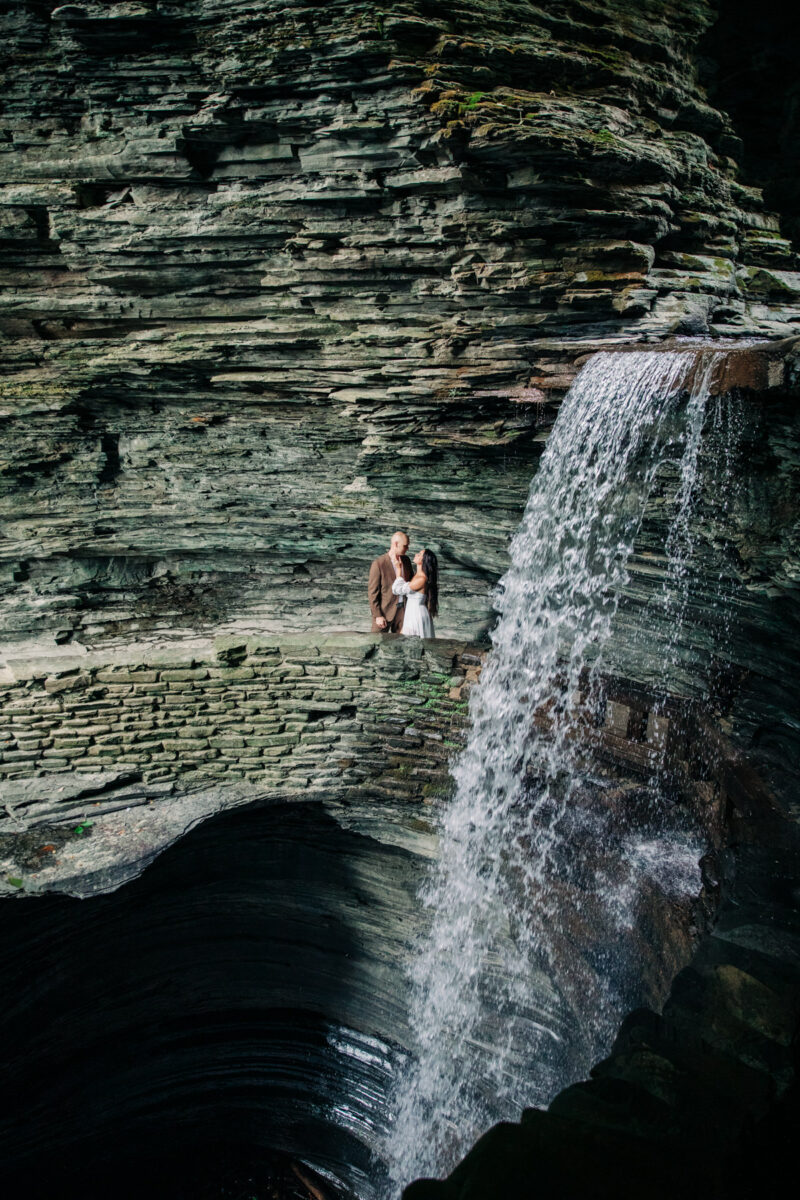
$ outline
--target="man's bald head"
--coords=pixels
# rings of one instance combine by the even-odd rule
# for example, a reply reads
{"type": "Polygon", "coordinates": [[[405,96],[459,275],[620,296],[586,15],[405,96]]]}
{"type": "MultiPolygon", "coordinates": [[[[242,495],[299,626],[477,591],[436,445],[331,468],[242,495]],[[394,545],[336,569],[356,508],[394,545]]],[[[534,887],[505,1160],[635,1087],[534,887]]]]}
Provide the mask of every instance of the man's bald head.
{"type": "Polygon", "coordinates": [[[409,545],[409,539],[406,533],[402,531],[396,531],[392,537],[390,545],[390,554],[394,556],[402,556],[407,553],[409,545]]]}

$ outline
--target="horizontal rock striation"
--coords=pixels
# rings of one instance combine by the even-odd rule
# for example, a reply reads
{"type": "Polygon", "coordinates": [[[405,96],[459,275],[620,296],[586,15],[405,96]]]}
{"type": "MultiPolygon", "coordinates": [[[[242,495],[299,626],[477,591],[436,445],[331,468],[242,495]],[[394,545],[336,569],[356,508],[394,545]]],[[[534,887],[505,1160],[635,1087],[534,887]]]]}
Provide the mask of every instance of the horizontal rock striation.
{"type": "Polygon", "coordinates": [[[380,13],[367,5],[194,0],[101,5],[24,0],[0,7],[10,62],[0,117],[2,416],[3,623],[10,637],[94,643],[172,629],[246,625],[254,631],[353,628],[358,580],[395,525],[440,551],[448,585],[440,632],[472,637],[486,631],[489,586],[496,580],[553,412],[582,348],[678,333],[778,337],[797,327],[800,284],[794,253],[758,192],[737,178],[738,141],[727,117],[710,106],[696,78],[694,47],[714,16],[704,0],[642,6],[461,1],[446,8],[412,0],[380,13]]]}
{"type": "Polygon", "coordinates": [[[699,699],[776,789],[787,809],[798,815],[793,778],[800,764],[794,680],[799,672],[796,596],[800,575],[798,466],[800,457],[794,391],[795,359],[787,360],[787,386],[759,394],[740,390],[709,403],[685,523],[674,524],[683,485],[675,461],[668,461],[657,476],[628,565],[629,580],[623,589],[611,637],[603,652],[604,669],[661,692],[699,699]]]}

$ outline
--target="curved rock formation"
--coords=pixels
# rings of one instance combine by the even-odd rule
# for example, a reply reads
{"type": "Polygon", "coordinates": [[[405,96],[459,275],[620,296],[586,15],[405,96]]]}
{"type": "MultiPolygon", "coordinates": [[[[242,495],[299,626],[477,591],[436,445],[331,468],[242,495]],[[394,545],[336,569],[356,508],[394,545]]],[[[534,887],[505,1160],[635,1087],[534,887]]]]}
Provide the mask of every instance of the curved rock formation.
{"type": "MultiPolygon", "coordinates": [[[[416,895],[432,840],[421,835],[419,817],[405,820],[417,836],[398,846],[398,823],[389,806],[340,807],[314,799],[263,803],[210,820],[165,852],[137,881],[89,901],[53,895],[6,906],[0,939],[5,1085],[0,1124],[6,1185],[14,1190],[35,1174],[42,1193],[56,1187],[67,1195],[175,1196],[176,1177],[188,1196],[232,1158],[246,1164],[277,1150],[308,1163],[344,1193],[366,1200],[386,1194],[382,1142],[390,1116],[390,1091],[410,1042],[407,1026],[407,957],[424,919],[416,895]]],[[[649,939],[657,928],[662,953],[647,961],[635,991],[640,1001],[657,1004],[673,966],[687,960],[690,915],[679,906],[671,913],[655,890],[642,905],[640,938],[649,939]]],[[[536,984],[531,993],[531,1011],[553,1012],[536,984]]],[[[561,1035],[570,1036],[575,1017],[564,1002],[561,1035]]],[[[258,1173],[252,1190],[265,1196],[258,1173]]]]}
{"type": "Polygon", "coordinates": [[[365,1197],[380,1195],[380,1181],[371,1158],[386,1120],[386,1095],[398,1049],[406,1041],[403,962],[417,920],[414,894],[422,861],[410,853],[342,828],[317,804],[297,804],[226,815],[203,826],[163,855],[141,878],[112,894],[89,902],[49,896],[4,913],[1,954],[4,983],[3,1039],[7,1089],[0,1126],[7,1187],[17,1189],[35,1174],[42,1193],[54,1186],[68,1195],[171,1195],[168,1176],[176,1171],[187,1194],[234,1152],[243,1160],[274,1148],[311,1162],[350,1193],[365,1197]],[[216,1165],[205,1160],[211,1145],[219,1152],[216,1165]]]}

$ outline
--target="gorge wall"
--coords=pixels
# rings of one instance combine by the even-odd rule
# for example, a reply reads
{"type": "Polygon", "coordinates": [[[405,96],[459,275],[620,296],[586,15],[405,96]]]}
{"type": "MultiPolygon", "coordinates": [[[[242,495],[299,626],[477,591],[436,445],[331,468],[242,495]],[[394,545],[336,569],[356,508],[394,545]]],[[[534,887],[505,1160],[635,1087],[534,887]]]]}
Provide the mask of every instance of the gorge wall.
{"type": "MultiPolygon", "coordinates": [[[[779,33],[731,0],[583,0],[399,1],[381,9],[347,0],[129,0],[114,4],[0,0],[4,84],[0,101],[0,784],[0,890],[9,901],[1,938],[3,1040],[12,1050],[0,1131],[20,1188],[37,1166],[57,1189],[64,1152],[77,1179],[86,1152],[108,1194],[157,1138],[160,1154],[212,1144],[222,1111],[228,1137],[314,1161],[362,1199],[379,1186],[372,1154],[385,1132],[389,1080],[408,1046],[405,977],[409,944],[422,928],[416,890],[436,849],[435,821],[493,617],[490,598],[563,394],[591,352],[708,338],[740,347],[708,413],[689,528],[693,577],[679,621],[660,602],[669,583],[667,531],[681,485],[675,458],[657,472],[605,655],[606,694],[590,750],[611,825],[625,828],[641,818],[643,780],[672,753],[664,778],[670,803],[699,819],[719,857],[705,862],[705,903],[666,912],[652,892],[643,903],[637,1002],[659,1007],[723,893],[717,930],[678,981],[663,1018],[633,1015],[595,1080],[491,1139],[519,1194],[546,1170],[556,1191],[572,1158],[587,1166],[578,1194],[658,1179],[668,1191],[684,1140],[702,1165],[708,1132],[751,1130],[791,1094],[797,1021],[797,639],[800,283],[796,178],[772,153],[792,154],[797,129],[789,67],[779,33]],[[435,643],[368,637],[364,583],[369,562],[398,526],[440,554],[444,594],[435,643]],[[85,904],[71,898],[114,888],[175,842],[134,884],[85,904]],[[610,1138],[620,1155],[608,1169],[591,1155],[610,1138]]],[[[484,1147],[446,1183],[419,1185],[419,1197],[493,1196],[499,1161],[484,1147]]],[[[720,1179],[699,1172],[696,1191],[711,1196],[720,1179]]],[[[770,1151],[762,1128],[753,1153],[770,1151]]]]}
{"type": "Polygon", "coordinates": [[[384,12],[365,4],[191,0],[103,4],[15,0],[0,7],[7,63],[0,126],[2,242],[3,624],[8,639],[83,644],[201,629],[271,631],[366,627],[352,609],[362,573],[396,525],[438,549],[450,584],[439,632],[474,638],[491,622],[487,591],[504,569],[506,550],[556,404],[586,349],[676,334],[777,337],[797,329],[800,283],[793,249],[758,191],[739,177],[740,141],[727,116],[710,105],[697,76],[716,31],[712,6],[699,0],[631,6],[626,3],[394,3],[384,12]]]}

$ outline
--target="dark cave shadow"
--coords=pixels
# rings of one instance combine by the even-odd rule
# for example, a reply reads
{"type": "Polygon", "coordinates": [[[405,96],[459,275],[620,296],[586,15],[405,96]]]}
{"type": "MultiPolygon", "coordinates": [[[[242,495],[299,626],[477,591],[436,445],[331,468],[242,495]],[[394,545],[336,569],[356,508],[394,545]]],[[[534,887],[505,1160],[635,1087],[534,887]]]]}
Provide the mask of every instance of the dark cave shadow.
{"type": "Polygon", "coordinates": [[[52,896],[6,903],[0,931],[0,1043],[4,1048],[4,1084],[0,1112],[0,1144],[7,1187],[89,1196],[179,1195],[175,1181],[208,1159],[208,1146],[249,1147],[252,1158],[268,1148],[319,1163],[341,1178],[374,1172],[368,1148],[352,1128],[334,1128],[327,1114],[349,1089],[364,1083],[331,1046],[330,1028],[349,1027],[360,1000],[353,968],[361,951],[348,915],[367,903],[354,877],[353,860],[371,840],[343,830],[317,803],[244,809],[209,820],[159,857],[140,877],[112,894],[86,900],[52,896]]]}

